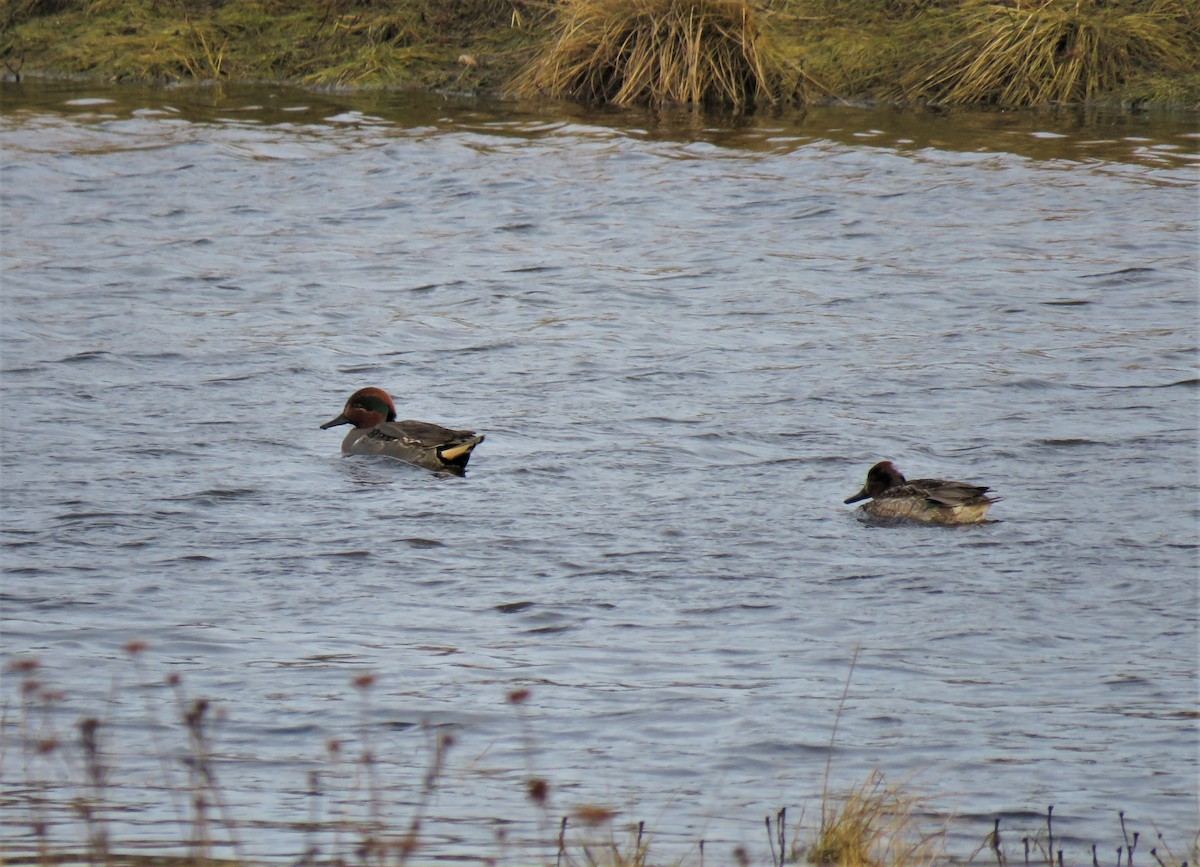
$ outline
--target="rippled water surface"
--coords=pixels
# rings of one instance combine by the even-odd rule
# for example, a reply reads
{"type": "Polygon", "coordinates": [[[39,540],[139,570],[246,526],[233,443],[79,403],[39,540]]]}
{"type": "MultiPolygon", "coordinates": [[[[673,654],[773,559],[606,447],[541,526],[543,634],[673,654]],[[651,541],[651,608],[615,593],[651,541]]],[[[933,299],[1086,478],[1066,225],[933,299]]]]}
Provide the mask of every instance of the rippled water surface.
{"type": "Polygon", "coordinates": [[[13,849],[33,847],[38,815],[55,842],[83,841],[82,821],[66,806],[87,774],[79,761],[37,755],[36,738],[70,740],[80,716],[100,717],[114,841],[166,848],[185,839],[165,786],[187,785],[171,674],[188,697],[210,698],[213,764],[244,856],[279,859],[338,845],[332,825],[378,806],[397,828],[414,814],[437,731],[455,739],[425,810],[423,857],[461,861],[553,851],[559,817],[587,804],[616,809],[619,825],[644,820],[664,861],[704,840],[707,863],[726,863],[735,845],[770,863],[763,818],[785,806],[812,825],[828,763],[831,789],[862,783],[873,768],[926,802],[921,822],[951,829],[947,849],[966,858],[1000,815],[1012,859],[1053,803],[1056,841],[1076,863],[1120,845],[1119,809],[1135,829],[1185,851],[1197,829],[1197,145],[1194,118],[1078,118],[1029,115],[927,115],[845,108],[728,123],[401,96],[335,96],[280,90],[140,91],[25,84],[3,89],[3,470],[4,834],[13,849]],[[384,459],[340,458],[341,430],[318,430],[363,385],[388,388],[402,415],[486,432],[465,479],[443,478],[384,459]],[[864,526],[842,502],[883,457],[912,474],[985,482],[1003,496],[990,525],[960,529],[864,526]],[[546,813],[523,796],[530,776],[550,784],[546,813]],[[355,765],[365,739],[375,774],[355,765]]]}

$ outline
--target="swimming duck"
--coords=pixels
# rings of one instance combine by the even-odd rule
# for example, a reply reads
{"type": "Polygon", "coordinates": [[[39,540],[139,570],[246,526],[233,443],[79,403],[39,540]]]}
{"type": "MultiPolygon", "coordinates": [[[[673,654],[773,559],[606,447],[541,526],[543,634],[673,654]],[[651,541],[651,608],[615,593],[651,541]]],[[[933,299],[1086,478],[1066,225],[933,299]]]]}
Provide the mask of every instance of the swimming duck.
{"type": "Polygon", "coordinates": [[[382,388],[368,387],[357,391],[350,396],[341,414],[320,426],[324,429],[351,423],[355,428],[348,432],[342,443],[341,452],[348,455],[385,455],[429,469],[446,471],[459,475],[463,474],[473,449],[486,438],[469,430],[451,430],[432,423],[409,420],[396,421],[396,411],[391,398],[382,388]]]}
{"type": "Polygon", "coordinates": [[[859,509],[872,516],[886,518],[905,518],[923,522],[950,525],[972,524],[982,522],[990,506],[1001,498],[986,496],[990,488],[961,482],[936,479],[907,480],[892,462],[882,461],[873,466],[868,472],[865,484],[861,491],[843,502],[849,504],[868,498],[873,498],[859,509]]]}

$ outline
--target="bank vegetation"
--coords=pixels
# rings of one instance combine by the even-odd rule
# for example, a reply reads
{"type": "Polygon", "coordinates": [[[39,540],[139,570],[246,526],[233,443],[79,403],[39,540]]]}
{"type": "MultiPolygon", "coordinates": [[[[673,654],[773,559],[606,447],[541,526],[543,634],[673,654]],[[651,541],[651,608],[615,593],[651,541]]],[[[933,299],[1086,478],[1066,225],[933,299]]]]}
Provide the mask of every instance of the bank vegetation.
{"type": "Polygon", "coordinates": [[[1200,4],[1192,0],[549,0],[6,0],[0,13],[0,63],[9,81],[31,73],[143,82],[281,81],[309,86],[392,87],[569,99],[596,104],[706,104],[745,108],[837,100],[998,107],[1071,105],[1200,107],[1200,4]]]}
{"type": "MultiPolygon", "coordinates": [[[[294,759],[287,767],[307,766],[307,782],[276,777],[273,792],[231,792],[223,782],[241,764],[264,774],[272,761],[243,741],[236,747],[221,742],[231,706],[222,700],[191,696],[180,674],[155,675],[144,658],[149,646],[137,640],[125,644],[135,681],[119,689],[117,676],[99,714],[73,715],[65,692],[50,681],[36,657],[15,657],[6,664],[0,708],[0,864],[45,867],[88,864],[109,867],[253,867],[256,837],[268,833],[273,850],[297,867],[394,867],[464,860],[538,867],[702,867],[706,864],[850,867],[928,867],[957,864],[1003,867],[1100,867],[1095,844],[1089,853],[1073,838],[1063,839],[1064,822],[1051,805],[1044,812],[994,817],[992,829],[964,859],[945,852],[950,820],[908,784],[889,784],[877,770],[856,786],[841,790],[831,784],[833,748],[850,681],[849,675],[834,719],[820,796],[789,817],[787,807],[764,819],[764,837],[757,846],[707,846],[699,839],[687,855],[658,853],[654,830],[625,810],[601,803],[577,803],[538,767],[537,729],[528,688],[511,689],[504,698],[523,732],[525,768],[499,774],[512,784],[511,814],[490,821],[496,838],[492,855],[448,851],[466,836],[460,821],[436,818],[455,809],[445,783],[469,770],[492,776],[472,759],[456,770],[456,738],[447,726],[422,725],[427,755],[414,758],[408,785],[389,781],[379,755],[397,756],[386,735],[394,728],[374,712],[373,697],[380,687],[375,674],[359,674],[350,680],[358,723],[326,739],[324,755],[294,759]],[[266,797],[295,811],[290,822],[265,822],[252,805],[266,797]],[[525,824],[540,840],[510,840],[506,830],[525,824]],[[126,768],[130,755],[139,755],[140,770],[126,768]],[[146,811],[150,803],[172,819],[146,811]]],[[[1177,853],[1159,830],[1139,829],[1121,811],[1114,814],[1115,867],[1184,867],[1196,863],[1198,834],[1177,853]]]]}

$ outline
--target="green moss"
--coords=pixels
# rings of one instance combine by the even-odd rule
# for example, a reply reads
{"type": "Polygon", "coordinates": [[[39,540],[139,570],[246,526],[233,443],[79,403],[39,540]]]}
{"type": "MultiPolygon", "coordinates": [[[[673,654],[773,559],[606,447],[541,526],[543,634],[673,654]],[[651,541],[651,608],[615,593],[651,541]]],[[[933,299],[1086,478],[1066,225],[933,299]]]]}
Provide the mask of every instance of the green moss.
{"type": "Polygon", "coordinates": [[[25,0],[0,27],[0,60],[14,73],[30,69],[44,72],[91,75],[112,80],[166,81],[186,79],[288,80],[314,84],[449,86],[465,76],[481,84],[498,84],[517,64],[508,56],[523,47],[522,30],[513,26],[511,7],[499,0],[352,2],[339,0],[305,3],[294,0],[230,0],[214,3],[149,0],[97,0],[87,3],[58,0],[25,0]],[[481,55],[503,68],[503,73],[480,74],[481,55]]]}

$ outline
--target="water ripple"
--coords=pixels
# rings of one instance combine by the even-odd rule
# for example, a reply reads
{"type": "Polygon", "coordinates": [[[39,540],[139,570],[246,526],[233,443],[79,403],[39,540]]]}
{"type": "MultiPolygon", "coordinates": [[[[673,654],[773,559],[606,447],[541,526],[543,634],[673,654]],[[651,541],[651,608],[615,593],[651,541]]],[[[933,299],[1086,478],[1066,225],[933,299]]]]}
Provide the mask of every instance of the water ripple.
{"type": "MultiPolygon", "coordinates": [[[[1184,847],[1196,825],[1196,505],[1187,495],[1197,475],[1194,139],[1184,123],[1145,117],[1059,121],[1043,116],[816,108],[803,117],[755,117],[727,127],[688,116],[588,113],[385,94],[104,90],[102,105],[73,83],[18,90],[1,108],[5,226],[2,496],[5,661],[39,659],[39,681],[64,695],[46,709],[47,726],[104,713],[116,769],[152,785],[114,785],[114,831],[160,847],[179,842],[153,737],[181,750],[173,689],[215,702],[223,785],[254,832],[244,857],[294,861],[307,844],[288,830],[314,771],[348,811],[363,801],[344,764],[365,730],[389,792],[421,792],[433,730],[452,730],[456,746],[426,823],[429,858],[493,858],[499,822],[514,846],[555,854],[524,794],[530,767],[550,781],[555,810],[600,803],[657,824],[655,843],[684,855],[702,836],[716,860],[743,844],[766,864],[761,817],[821,796],[827,765],[838,789],[880,767],[893,782],[919,774],[933,816],[957,815],[950,848],[970,854],[1000,815],[1010,840],[1040,832],[1049,802],[1082,863],[1121,808],[1184,847]],[[465,478],[444,479],[387,459],[341,459],[338,434],[317,429],[366,383],[391,389],[402,414],[487,433],[465,478]],[[977,479],[1005,496],[989,525],[962,528],[863,525],[842,502],[885,457],[911,475],[977,479]]],[[[47,832],[67,837],[78,822],[65,789],[47,832]]],[[[21,749],[0,751],[7,780],[20,780],[21,749]]],[[[6,677],[7,699],[20,702],[21,677],[6,677]]]]}

